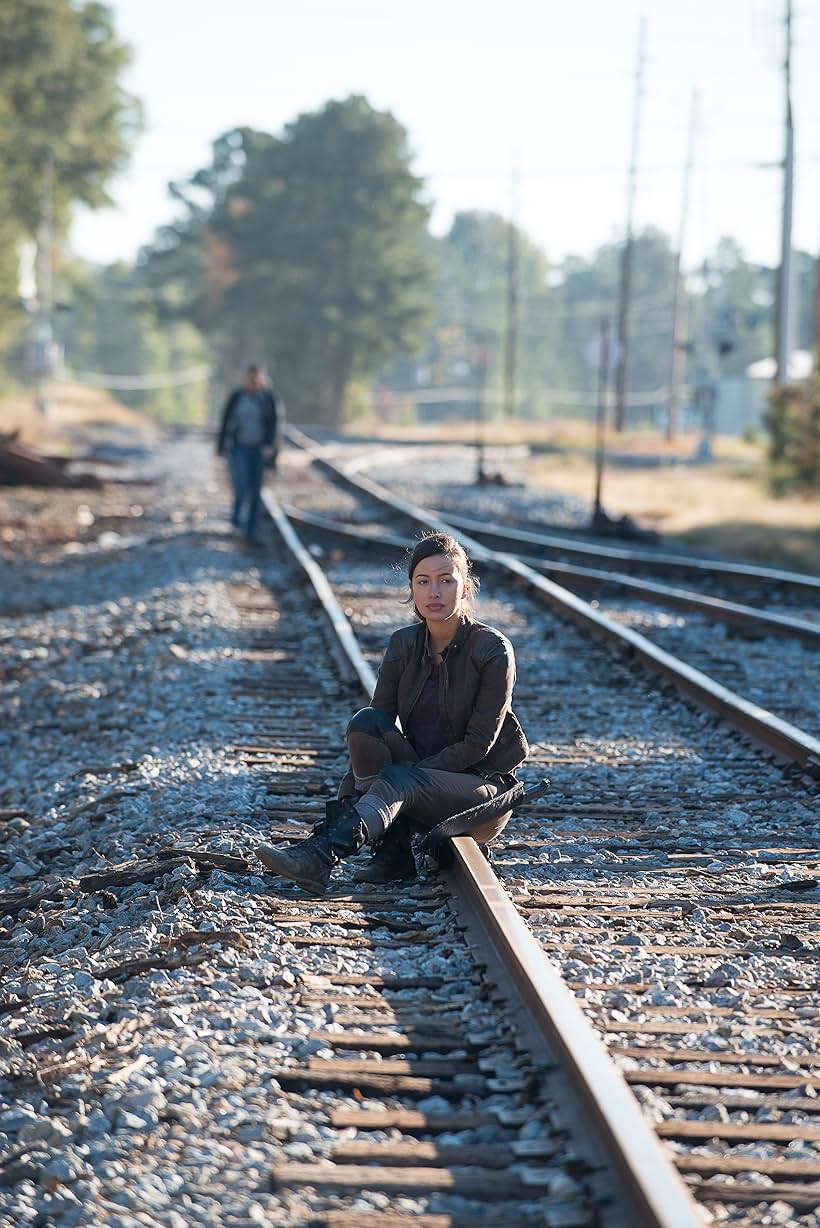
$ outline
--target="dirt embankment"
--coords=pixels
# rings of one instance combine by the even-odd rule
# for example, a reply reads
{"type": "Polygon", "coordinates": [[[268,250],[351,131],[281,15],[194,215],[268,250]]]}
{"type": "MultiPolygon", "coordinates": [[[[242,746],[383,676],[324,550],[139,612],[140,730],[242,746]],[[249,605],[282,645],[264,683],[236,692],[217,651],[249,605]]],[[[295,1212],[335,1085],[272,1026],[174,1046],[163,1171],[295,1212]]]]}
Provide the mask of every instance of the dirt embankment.
{"type": "Polygon", "coordinates": [[[50,407],[47,415],[40,414],[36,408],[33,394],[23,391],[12,393],[0,400],[0,433],[17,433],[22,442],[48,452],[69,453],[85,444],[95,436],[113,431],[126,431],[133,434],[136,441],[149,443],[156,438],[157,428],[150,418],[118,402],[103,390],[67,383],[55,385],[50,397],[50,407]]]}

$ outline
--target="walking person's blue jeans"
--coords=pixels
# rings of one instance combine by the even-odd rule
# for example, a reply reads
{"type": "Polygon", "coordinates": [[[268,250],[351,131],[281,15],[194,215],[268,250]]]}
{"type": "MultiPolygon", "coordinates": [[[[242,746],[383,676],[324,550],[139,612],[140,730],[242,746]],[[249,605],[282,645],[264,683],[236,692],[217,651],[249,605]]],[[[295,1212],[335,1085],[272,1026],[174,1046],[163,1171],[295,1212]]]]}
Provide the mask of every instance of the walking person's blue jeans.
{"type": "Polygon", "coordinates": [[[259,509],[263,475],[263,461],[261,448],[237,445],[232,450],[229,457],[229,469],[234,491],[234,500],[231,520],[234,526],[242,529],[246,538],[251,541],[254,536],[259,509]]]}

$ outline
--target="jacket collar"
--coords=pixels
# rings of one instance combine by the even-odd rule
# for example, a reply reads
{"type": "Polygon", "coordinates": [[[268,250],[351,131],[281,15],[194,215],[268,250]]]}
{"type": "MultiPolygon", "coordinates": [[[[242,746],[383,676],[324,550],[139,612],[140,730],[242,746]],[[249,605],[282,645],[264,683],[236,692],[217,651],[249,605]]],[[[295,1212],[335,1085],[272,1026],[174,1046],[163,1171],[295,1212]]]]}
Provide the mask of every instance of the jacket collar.
{"type": "MultiPolygon", "coordinates": [[[[459,627],[453,639],[445,651],[445,656],[451,656],[460,650],[471,630],[475,624],[473,619],[468,614],[460,614],[459,619],[459,627]]],[[[422,621],[420,626],[423,656],[430,658],[430,646],[429,631],[426,622],[422,621]]]]}

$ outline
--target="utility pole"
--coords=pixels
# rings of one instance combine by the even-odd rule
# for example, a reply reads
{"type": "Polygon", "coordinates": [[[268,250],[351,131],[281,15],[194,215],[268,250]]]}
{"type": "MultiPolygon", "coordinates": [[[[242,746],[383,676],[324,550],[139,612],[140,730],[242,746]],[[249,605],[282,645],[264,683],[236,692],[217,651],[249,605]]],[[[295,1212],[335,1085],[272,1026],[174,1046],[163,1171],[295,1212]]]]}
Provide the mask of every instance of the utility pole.
{"type": "Polygon", "coordinates": [[[507,286],[505,324],[504,367],[504,390],[503,413],[508,422],[514,418],[516,410],[517,388],[518,314],[518,271],[519,255],[516,219],[517,215],[518,171],[514,166],[511,172],[510,188],[511,214],[508,231],[507,260],[507,286]]]}
{"type": "Polygon", "coordinates": [[[485,404],[486,381],[489,357],[488,343],[485,337],[480,336],[475,353],[475,368],[477,376],[476,391],[476,476],[475,480],[477,485],[483,485],[489,480],[485,462],[485,404]]]}
{"type": "Polygon", "coordinates": [[[603,470],[604,466],[607,398],[611,358],[610,333],[610,320],[602,317],[598,342],[598,367],[596,419],[595,466],[595,490],[592,528],[599,528],[604,519],[601,496],[603,470]]]}
{"type": "Polygon", "coordinates": [[[48,153],[43,164],[42,179],[41,214],[37,237],[36,281],[37,285],[37,308],[33,354],[33,372],[36,382],[36,406],[41,415],[46,416],[49,410],[48,391],[48,378],[53,374],[54,360],[54,346],[52,320],[53,304],[53,194],[54,169],[53,157],[48,153]]]}
{"type": "Polygon", "coordinates": [[[672,344],[669,399],[666,432],[666,439],[670,441],[676,438],[679,428],[679,411],[681,378],[684,366],[684,344],[685,320],[682,269],[682,262],[689,208],[698,107],[698,94],[694,89],[691,96],[686,158],[684,172],[678,239],[675,261],[672,313],[672,344]]]}
{"type": "Polygon", "coordinates": [[[616,430],[621,431],[625,424],[628,375],[629,319],[632,273],[634,208],[637,180],[637,166],[643,91],[646,22],[642,15],[639,24],[631,155],[628,180],[626,234],[622,252],[618,307],[618,361],[615,374],[616,386],[614,425],[616,430]]]}
{"type": "Polygon", "coordinates": [[[791,92],[792,14],[792,0],[786,0],[784,77],[785,97],[785,136],[782,222],[781,237],[781,257],[777,283],[776,310],[776,366],[775,383],[782,384],[788,383],[788,360],[791,348],[792,314],[792,250],[791,237],[793,202],[794,132],[791,92]]]}
{"type": "Polygon", "coordinates": [[[815,259],[814,270],[813,319],[813,329],[812,342],[814,365],[815,372],[820,368],[820,255],[815,259]]]}

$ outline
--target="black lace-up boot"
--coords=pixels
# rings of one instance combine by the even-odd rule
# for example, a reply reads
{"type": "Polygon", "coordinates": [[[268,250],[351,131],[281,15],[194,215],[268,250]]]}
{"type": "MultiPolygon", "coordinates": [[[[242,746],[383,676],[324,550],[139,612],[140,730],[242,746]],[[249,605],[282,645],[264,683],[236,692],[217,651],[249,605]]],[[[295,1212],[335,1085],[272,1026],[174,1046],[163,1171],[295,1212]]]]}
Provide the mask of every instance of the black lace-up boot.
{"type": "Polygon", "coordinates": [[[256,855],[269,871],[295,882],[304,889],[316,894],[323,894],[327,888],[333,867],[343,858],[354,854],[367,842],[366,828],[351,799],[347,798],[340,801],[331,801],[326,804],[326,816],[315,825],[311,836],[298,844],[282,848],[262,846],[256,850],[256,855]]]}
{"type": "Polygon", "coordinates": [[[413,881],[417,875],[415,860],[412,850],[411,839],[407,821],[399,817],[390,826],[382,837],[375,841],[372,847],[372,855],[368,864],[354,872],[353,877],[355,882],[376,883],[386,883],[396,881],[413,881]]]}

